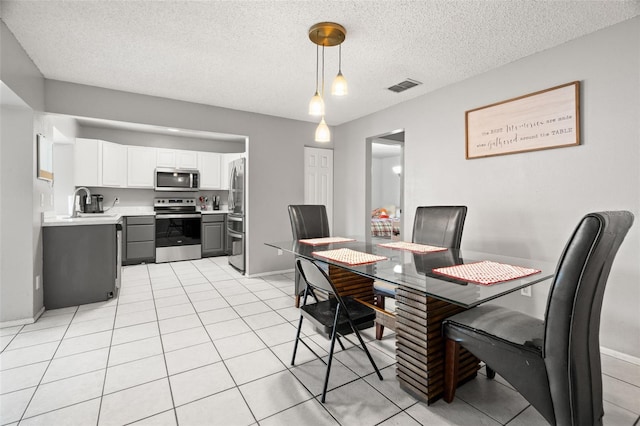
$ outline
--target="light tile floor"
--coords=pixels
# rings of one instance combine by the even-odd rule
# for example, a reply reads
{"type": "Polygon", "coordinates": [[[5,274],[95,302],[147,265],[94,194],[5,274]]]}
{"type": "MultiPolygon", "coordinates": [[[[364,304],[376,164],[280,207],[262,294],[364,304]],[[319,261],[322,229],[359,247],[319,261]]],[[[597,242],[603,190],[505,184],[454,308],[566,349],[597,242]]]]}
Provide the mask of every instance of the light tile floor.
{"type": "MultiPolygon", "coordinates": [[[[541,416],[499,376],[492,382],[482,375],[460,388],[452,405],[440,401],[430,406],[417,401],[399,388],[394,367],[394,336],[389,332],[382,341],[372,340],[372,329],[363,333],[385,380],[379,381],[363,353],[353,346],[336,353],[326,405],[319,402],[325,366],[301,345],[295,367],[289,366],[299,313],[293,306],[292,274],[252,278],[243,277],[228,266],[226,258],[212,258],[193,261],[124,267],[122,288],[117,300],[48,311],[33,325],[0,329],[0,425],[119,425],[135,423],[141,425],[296,425],[545,425],[541,416]]],[[[640,367],[603,355],[605,425],[633,425],[640,416],[640,367]]],[[[327,353],[329,343],[309,327],[303,327],[307,340],[320,353],[327,353]]]]}

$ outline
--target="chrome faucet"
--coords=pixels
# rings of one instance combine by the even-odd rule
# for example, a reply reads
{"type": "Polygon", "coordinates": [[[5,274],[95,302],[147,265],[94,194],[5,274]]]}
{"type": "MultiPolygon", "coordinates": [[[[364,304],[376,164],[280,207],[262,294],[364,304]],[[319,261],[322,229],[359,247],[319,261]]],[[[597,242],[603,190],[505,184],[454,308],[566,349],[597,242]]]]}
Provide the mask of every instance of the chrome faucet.
{"type": "Polygon", "coordinates": [[[84,190],[86,193],[86,204],[91,204],[91,194],[89,189],[85,187],[79,187],[74,191],[73,198],[74,202],[73,203],[73,211],[71,217],[74,218],[78,217],[79,212],[76,207],[76,203],[75,200],[77,195],[80,190],[84,190]]]}

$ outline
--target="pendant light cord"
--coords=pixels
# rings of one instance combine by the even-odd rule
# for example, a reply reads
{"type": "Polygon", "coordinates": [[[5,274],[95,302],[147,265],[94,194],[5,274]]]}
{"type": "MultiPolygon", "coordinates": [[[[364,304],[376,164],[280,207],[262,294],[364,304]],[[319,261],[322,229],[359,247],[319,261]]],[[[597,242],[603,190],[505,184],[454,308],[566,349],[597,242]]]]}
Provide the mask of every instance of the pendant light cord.
{"type": "Polygon", "coordinates": [[[325,80],[324,76],[325,64],[325,57],[324,55],[325,51],[325,47],[323,44],[322,55],[322,95],[321,95],[324,100],[324,86],[325,80]]]}
{"type": "Polygon", "coordinates": [[[316,86],[315,84],[316,92],[317,94],[318,90],[318,78],[319,73],[318,69],[319,65],[319,47],[320,46],[316,45],[316,86]]]}

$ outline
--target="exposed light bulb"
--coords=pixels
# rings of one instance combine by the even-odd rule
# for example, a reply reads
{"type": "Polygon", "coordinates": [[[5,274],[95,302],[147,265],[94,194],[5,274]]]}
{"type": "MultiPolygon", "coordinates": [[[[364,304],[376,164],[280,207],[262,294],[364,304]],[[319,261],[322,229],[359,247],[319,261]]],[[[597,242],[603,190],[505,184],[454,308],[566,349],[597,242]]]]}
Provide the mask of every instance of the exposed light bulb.
{"type": "Polygon", "coordinates": [[[329,129],[325,121],[324,116],[323,116],[316,130],[315,135],[315,141],[318,142],[330,142],[331,138],[330,130],[329,129]]]}
{"type": "Polygon", "coordinates": [[[325,112],[325,107],[324,102],[322,98],[316,90],[314,95],[311,99],[309,105],[309,115],[316,116],[323,116],[325,112]]]}
{"type": "Polygon", "coordinates": [[[347,82],[340,70],[332,83],[332,95],[337,96],[344,96],[348,94],[347,82]]]}
{"type": "Polygon", "coordinates": [[[337,75],[333,82],[331,91],[332,95],[337,96],[344,96],[348,94],[347,82],[343,75],[341,71],[341,52],[342,46],[340,43],[339,50],[339,70],[337,75]]]}

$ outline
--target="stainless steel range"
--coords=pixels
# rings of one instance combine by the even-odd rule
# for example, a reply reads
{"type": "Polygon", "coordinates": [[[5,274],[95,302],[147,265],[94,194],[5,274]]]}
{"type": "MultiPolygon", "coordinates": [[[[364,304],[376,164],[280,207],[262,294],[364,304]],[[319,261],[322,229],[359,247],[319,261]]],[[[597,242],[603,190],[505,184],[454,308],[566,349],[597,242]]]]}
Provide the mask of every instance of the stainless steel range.
{"type": "Polygon", "coordinates": [[[197,210],[196,198],[156,198],[154,202],[154,210],[156,214],[156,263],[196,259],[201,258],[201,214],[197,210]]]}

